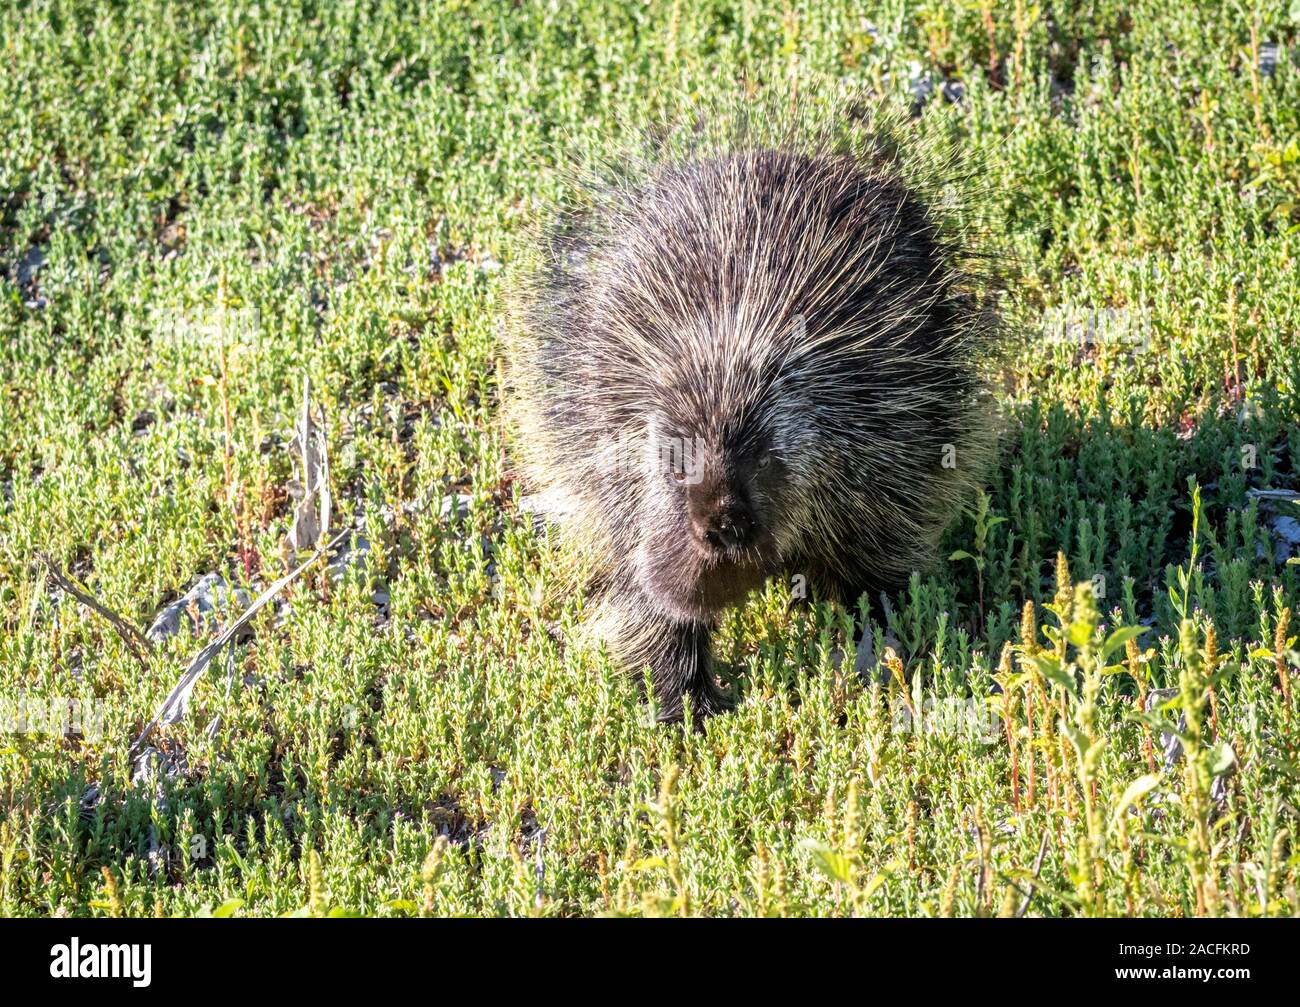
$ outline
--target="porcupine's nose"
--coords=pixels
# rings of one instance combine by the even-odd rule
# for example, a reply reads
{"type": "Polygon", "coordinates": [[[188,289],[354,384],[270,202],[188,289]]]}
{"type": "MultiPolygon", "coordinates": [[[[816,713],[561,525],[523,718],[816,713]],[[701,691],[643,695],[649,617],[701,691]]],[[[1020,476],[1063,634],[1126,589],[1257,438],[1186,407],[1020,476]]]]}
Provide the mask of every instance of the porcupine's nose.
{"type": "Polygon", "coordinates": [[[747,509],[739,503],[729,502],[715,509],[705,519],[692,522],[697,535],[704,545],[715,552],[723,552],[741,548],[748,544],[753,534],[753,520],[747,509]]]}

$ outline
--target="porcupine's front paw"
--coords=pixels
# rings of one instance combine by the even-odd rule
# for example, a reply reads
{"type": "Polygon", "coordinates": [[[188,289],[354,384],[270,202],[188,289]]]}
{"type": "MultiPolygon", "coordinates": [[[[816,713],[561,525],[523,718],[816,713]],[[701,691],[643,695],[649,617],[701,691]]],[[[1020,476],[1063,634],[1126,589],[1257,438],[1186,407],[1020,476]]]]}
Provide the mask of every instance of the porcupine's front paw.
{"type": "Polygon", "coordinates": [[[719,687],[713,675],[710,648],[710,628],[702,623],[669,623],[664,625],[661,650],[650,660],[656,703],[658,707],[657,719],[661,722],[677,722],[684,716],[685,696],[690,696],[692,713],[697,725],[708,717],[726,710],[731,706],[731,697],[719,687]]]}
{"type": "Polygon", "coordinates": [[[704,621],[677,619],[655,610],[645,597],[633,590],[611,591],[606,593],[596,608],[588,629],[608,647],[611,656],[627,672],[638,677],[649,667],[657,721],[678,722],[684,715],[685,697],[690,695],[693,718],[697,724],[707,717],[730,708],[732,698],[718,686],[713,676],[710,642],[712,628],[704,621]]]}

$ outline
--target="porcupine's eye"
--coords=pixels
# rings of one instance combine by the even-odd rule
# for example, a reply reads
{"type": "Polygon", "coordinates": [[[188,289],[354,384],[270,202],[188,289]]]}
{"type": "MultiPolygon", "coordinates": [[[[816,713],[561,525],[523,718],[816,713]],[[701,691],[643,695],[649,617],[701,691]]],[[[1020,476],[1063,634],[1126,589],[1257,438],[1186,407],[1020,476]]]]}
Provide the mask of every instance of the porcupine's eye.
{"type": "Polygon", "coordinates": [[[688,482],[689,469],[688,460],[678,445],[674,444],[671,449],[666,452],[663,459],[666,463],[667,474],[671,482],[679,486],[683,486],[688,482]]]}
{"type": "Polygon", "coordinates": [[[684,436],[674,436],[663,441],[660,446],[660,459],[671,482],[679,486],[683,486],[693,481],[692,476],[696,474],[699,461],[694,440],[684,436]]]}

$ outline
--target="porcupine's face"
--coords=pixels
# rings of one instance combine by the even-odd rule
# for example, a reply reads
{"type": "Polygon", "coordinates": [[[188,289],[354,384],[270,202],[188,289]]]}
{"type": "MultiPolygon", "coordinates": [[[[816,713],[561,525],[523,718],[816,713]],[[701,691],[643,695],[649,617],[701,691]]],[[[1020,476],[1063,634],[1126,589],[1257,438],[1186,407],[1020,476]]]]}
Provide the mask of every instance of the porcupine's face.
{"type": "Polygon", "coordinates": [[[787,467],[768,432],[740,423],[731,428],[701,432],[658,411],[648,418],[643,465],[639,547],[634,559],[643,590],[659,609],[674,617],[694,620],[707,619],[741,599],[779,569],[778,532],[787,467]]]}

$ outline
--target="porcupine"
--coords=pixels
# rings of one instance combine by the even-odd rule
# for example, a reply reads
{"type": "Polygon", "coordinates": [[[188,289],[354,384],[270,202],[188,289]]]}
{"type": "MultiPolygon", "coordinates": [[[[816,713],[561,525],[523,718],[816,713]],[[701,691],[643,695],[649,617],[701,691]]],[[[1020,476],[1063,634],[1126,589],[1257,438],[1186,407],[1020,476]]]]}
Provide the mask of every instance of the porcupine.
{"type": "Polygon", "coordinates": [[[698,716],[714,713],[728,702],[711,671],[710,641],[716,617],[774,574],[802,575],[815,596],[848,602],[897,588],[933,557],[938,538],[979,478],[993,439],[984,374],[1000,332],[989,271],[895,154],[883,155],[881,145],[805,141],[751,142],[742,137],[660,160],[613,183],[587,186],[577,209],[556,211],[511,299],[505,389],[513,453],[568,549],[576,556],[594,606],[588,625],[616,662],[637,673],[648,665],[660,719],[678,719],[687,693],[698,716]]]}

